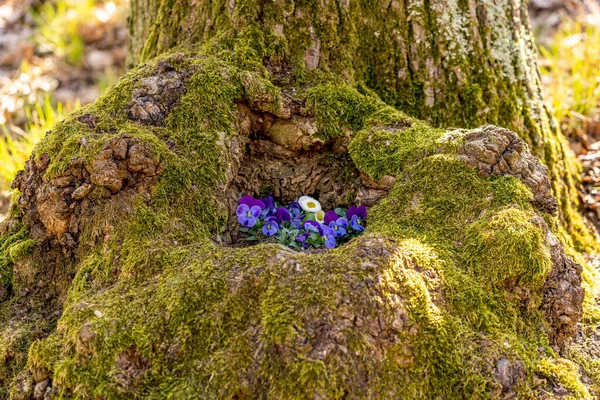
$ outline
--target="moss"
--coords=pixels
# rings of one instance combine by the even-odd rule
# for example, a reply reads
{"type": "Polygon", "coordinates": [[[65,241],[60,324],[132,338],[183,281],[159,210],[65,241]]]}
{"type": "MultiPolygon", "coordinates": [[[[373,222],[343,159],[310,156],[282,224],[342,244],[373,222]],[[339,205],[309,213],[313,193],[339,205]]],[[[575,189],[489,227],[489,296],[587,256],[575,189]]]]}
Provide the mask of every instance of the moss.
{"type": "Polygon", "coordinates": [[[308,110],[314,114],[321,135],[327,139],[342,135],[347,131],[352,131],[357,132],[362,128],[366,119],[376,112],[380,108],[385,106],[378,99],[361,94],[357,90],[346,85],[335,85],[330,83],[315,86],[306,92],[307,106],[308,110]]]}
{"type": "Polygon", "coordinates": [[[539,289],[543,284],[552,264],[548,247],[544,242],[544,233],[541,227],[535,224],[534,218],[535,214],[511,207],[494,213],[487,213],[479,220],[468,226],[466,234],[466,243],[464,253],[474,269],[478,267],[480,275],[485,275],[488,285],[501,285],[507,282],[522,284],[539,289]],[[491,265],[488,260],[495,260],[491,265]]]}
{"type": "Polygon", "coordinates": [[[29,239],[28,229],[21,224],[16,224],[5,234],[0,236],[0,285],[6,288],[11,286],[13,282],[13,263],[32,253],[36,246],[36,241],[32,239],[29,239]]]}
{"type": "Polygon", "coordinates": [[[577,366],[572,361],[565,359],[551,360],[553,359],[541,359],[536,368],[536,372],[546,378],[554,381],[561,385],[571,393],[571,398],[576,399],[591,399],[590,394],[584,385],[581,383],[579,375],[577,371],[577,366]]]}

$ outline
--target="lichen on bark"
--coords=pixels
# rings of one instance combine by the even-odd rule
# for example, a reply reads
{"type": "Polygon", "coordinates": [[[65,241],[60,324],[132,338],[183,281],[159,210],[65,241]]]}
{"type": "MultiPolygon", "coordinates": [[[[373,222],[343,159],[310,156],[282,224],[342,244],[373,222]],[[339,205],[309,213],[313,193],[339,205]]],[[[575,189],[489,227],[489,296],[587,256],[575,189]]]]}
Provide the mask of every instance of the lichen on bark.
{"type": "Polygon", "coordinates": [[[534,398],[561,387],[576,399],[598,394],[571,366],[580,365],[588,382],[596,382],[590,352],[571,357],[578,322],[594,323],[595,290],[589,283],[585,300],[582,286],[593,274],[573,250],[593,247],[591,237],[578,223],[572,198],[556,197],[571,192],[573,174],[558,133],[551,129],[540,99],[522,2],[449,2],[454,18],[448,20],[441,2],[356,1],[293,2],[133,0],[131,53],[137,66],[101,99],[64,120],[44,139],[14,184],[20,193],[0,240],[0,379],[16,399],[29,399],[40,389],[57,398],[510,398],[534,398]],[[365,202],[370,206],[367,234],[338,249],[309,255],[269,244],[235,248],[235,203],[242,194],[261,195],[266,190],[288,201],[305,190],[331,204],[365,202]],[[502,48],[506,35],[522,40],[502,48]],[[140,10],[158,11],[156,20],[140,10]],[[498,22],[487,31],[485,20],[498,22]]]}

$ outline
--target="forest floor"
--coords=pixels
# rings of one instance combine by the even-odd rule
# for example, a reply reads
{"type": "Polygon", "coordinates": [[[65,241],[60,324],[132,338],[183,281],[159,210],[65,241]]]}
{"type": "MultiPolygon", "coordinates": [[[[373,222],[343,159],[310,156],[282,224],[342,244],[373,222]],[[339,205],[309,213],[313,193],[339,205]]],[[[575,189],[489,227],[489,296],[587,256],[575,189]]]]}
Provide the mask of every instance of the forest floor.
{"type": "MultiPolygon", "coordinates": [[[[0,221],[7,210],[11,199],[10,183],[15,173],[22,168],[33,147],[61,116],[85,104],[92,102],[125,72],[127,30],[126,26],[127,0],[4,0],[0,5],[0,221]]],[[[600,231],[600,55],[597,51],[600,46],[600,0],[530,0],[531,23],[540,49],[540,68],[547,101],[553,106],[556,118],[582,165],[582,183],[579,188],[582,201],[582,212],[591,226],[600,231]]]]}
{"type": "Polygon", "coordinates": [[[582,165],[582,180],[579,188],[583,215],[591,228],[600,231],[600,55],[597,50],[600,45],[600,0],[531,0],[530,5],[531,22],[540,52],[539,64],[546,100],[553,108],[556,119],[576,156],[582,165]]]}

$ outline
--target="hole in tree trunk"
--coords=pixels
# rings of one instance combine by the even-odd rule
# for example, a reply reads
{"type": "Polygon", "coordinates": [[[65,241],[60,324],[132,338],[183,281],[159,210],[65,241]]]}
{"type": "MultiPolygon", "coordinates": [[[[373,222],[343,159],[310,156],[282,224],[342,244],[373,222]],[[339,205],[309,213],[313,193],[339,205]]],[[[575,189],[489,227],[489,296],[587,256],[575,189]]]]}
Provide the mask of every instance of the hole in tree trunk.
{"type": "Polygon", "coordinates": [[[235,175],[226,190],[226,201],[229,212],[229,219],[226,232],[215,238],[217,242],[237,246],[246,243],[245,234],[240,233],[236,213],[239,199],[247,194],[257,198],[263,198],[270,194],[280,204],[287,205],[304,195],[313,197],[321,203],[323,211],[363,204],[367,207],[373,206],[385,197],[395,182],[395,178],[387,177],[380,182],[375,182],[356,168],[347,150],[351,135],[342,136],[326,142],[319,137],[314,118],[297,114],[287,119],[276,117],[268,113],[259,113],[249,109],[244,105],[239,105],[239,136],[234,139],[236,143],[232,145],[235,161],[235,175]]]}

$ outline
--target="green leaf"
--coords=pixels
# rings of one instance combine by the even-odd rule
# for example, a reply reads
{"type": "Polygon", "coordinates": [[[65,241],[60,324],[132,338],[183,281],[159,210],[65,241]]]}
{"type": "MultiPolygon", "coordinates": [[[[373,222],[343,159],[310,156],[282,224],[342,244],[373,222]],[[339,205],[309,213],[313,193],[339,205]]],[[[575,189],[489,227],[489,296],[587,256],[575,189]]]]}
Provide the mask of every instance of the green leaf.
{"type": "Polygon", "coordinates": [[[247,227],[241,227],[240,226],[239,231],[246,233],[249,233],[250,231],[251,230],[247,227]]]}
{"type": "Polygon", "coordinates": [[[260,239],[256,236],[250,236],[246,239],[249,241],[257,241],[260,239]]]}
{"type": "Polygon", "coordinates": [[[342,208],[337,208],[334,210],[337,215],[341,217],[345,217],[346,213],[346,212],[347,211],[342,208]]]}

